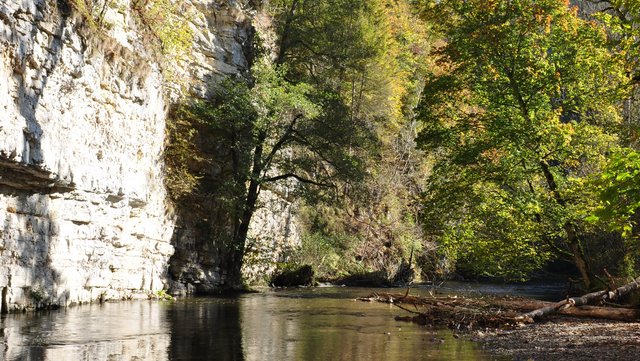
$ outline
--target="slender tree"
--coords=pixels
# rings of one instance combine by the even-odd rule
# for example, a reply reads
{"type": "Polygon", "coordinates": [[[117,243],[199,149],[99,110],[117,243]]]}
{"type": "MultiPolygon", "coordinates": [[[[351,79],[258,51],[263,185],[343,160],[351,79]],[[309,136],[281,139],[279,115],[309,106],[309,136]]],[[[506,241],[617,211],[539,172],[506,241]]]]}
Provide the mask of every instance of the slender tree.
{"type": "Polygon", "coordinates": [[[265,61],[253,67],[254,83],[251,87],[243,80],[228,80],[224,82],[211,102],[199,102],[182,114],[201,123],[213,131],[218,142],[230,151],[231,174],[224,185],[217,185],[217,195],[229,207],[231,223],[228,248],[230,248],[228,278],[227,283],[231,286],[241,285],[241,272],[249,228],[256,209],[261,191],[266,187],[277,187],[278,182],[288,189],[303,189],[308,186],[321,187],[334,187],[334,183],[342,179],[354,179],[360,172],[357,160],[346,151],[363,139],[356,133],[360,130],[335,118],[325,118],[322,105],[316,102],[320,96],[306,83],[291,83],[284,79],[282,67],[275,69],[265,61]]]}

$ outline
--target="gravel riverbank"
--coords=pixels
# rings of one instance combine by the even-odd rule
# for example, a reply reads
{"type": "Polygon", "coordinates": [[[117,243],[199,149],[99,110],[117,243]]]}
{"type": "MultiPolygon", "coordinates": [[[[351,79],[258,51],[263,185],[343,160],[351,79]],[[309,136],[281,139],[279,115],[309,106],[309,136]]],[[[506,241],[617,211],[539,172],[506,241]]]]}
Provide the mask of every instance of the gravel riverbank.
{"type": "Polygon", "coordinates": [[[553,317],[545,321],[525,326],[512,330],[485,332],[475,332],[471,337],[476,341],[483,343],[486,350],[501,358],[507,356],[519,361],[524,360],[544,361],[549,360],[598,360],[635,361],[640,360],[640,322],[631,323],[561,317],[553,317]]]}

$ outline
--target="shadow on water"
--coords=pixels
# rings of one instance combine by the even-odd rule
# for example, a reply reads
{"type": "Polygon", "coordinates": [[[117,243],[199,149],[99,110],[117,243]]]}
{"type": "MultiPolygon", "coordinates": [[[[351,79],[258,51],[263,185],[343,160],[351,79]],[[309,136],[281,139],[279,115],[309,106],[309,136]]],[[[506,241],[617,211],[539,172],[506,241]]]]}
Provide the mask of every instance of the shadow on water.
{"type": "Polygon", "coordinates": [[[240,322],[240,303],[232,299],[193,299],[178,302],[167,309],[167,319],[171,327],[171,346],[169,351],[170,359],[174,361],[183,360],[206,360],[239,361],[244,360],[242,345],[242,328],[240,322]]]}

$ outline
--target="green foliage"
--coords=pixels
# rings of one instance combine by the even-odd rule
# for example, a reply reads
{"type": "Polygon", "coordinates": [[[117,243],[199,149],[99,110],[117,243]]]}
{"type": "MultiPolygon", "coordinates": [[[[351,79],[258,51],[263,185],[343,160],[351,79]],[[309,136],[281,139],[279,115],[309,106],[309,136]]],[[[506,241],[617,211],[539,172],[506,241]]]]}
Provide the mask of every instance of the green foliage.
{"type": "Polygon", "coordinates": [[[638,149],[640,136],[640,0],[605,0],[597,2],[608,11],[595,12],[594,17],[603,24],[611,35],[609,39],[609,46],[616,55],[624,61],[626,73],[629,79],[629,93],[623,106],[625,122],[621,128],[620,135],[625,145],[638,149]]]}
{"type": "Polygon", "coordinates": [[[182,171],[188,171],[189,161],[203,161],[195,148],[195,135],[205,127],[219,145],[230,150],[233,178],[232,183],[244,193],[245,183],[254,176],[259,183],[272,180],[276,164],[279,171],[295,171],[298,164],[306,164],[303,158],[309,155],[303,151],[286,153],[285,148],[291,149],[293,144],[304,145],[312,145],[311,140],[305,141],[301,137],[307,140],[305,122],[312,122],[320,113],[319,107],[308,98],[313,89],[305,83],[293,84],[284,80],[283,71],[274,69],[263,63],[254,67],[255,85],[250,88],[245,80],[226,79],[219,86],[212,101],[197,101],[190,105],[180,107],[168,125],[169,141],[167,152],[170,162],[170,171],[177,182],[178,193],[187,194],[197,180],[194,175],[188,176],[182,171]],[[252,169],[253,152],[257,146],[261,149],[260,159],[256,159],[259,169],[252,169]],[[257,170],[258,174],[251,174],[251,170],[257,170]],[[185,182],[184,186],[178,182],[185,182]]]}
{"type": "Polygon", "coordinates": [[[376,18],[372,14],[372,2],[363,0],[329,0],[319,1],[277,0],[269,2],[270,11],[276,18],[277,29],[279,37],[279,53],[277,62],[281,64],[287,63],[291,68],[291,72],[301,77],[308,76],[309,70],[304,64],[314,63],[320,66],[315,71],[325,74],[334,74],[325,81],[337,81],[335,74],[346,74],[349,70],[363,68],[379,48],[376,44],[375,22],[376,18]],[[327,65],[337,65],[332,69],[327,65]]]}
{"type": "Polygon", "coordinates": [[[627,71],[635,83],[640,83],[640,44],[640,1],[636,0],[606,0],[601,2],[605,4],[608,11],[603,11],[593,15],[599,20],[603,22],[611,34],[610,42],[616,52],[626,60],[627,71]]]}
{"type": "Polygon", "coordinates": [[[317,277],[322,280],[334,280],[351,273],[364,271],[365,267],[361,263],[357,262],[359,241],[352,235],[336,233],[342,229],[331,231],[323,231],[314,227],[304,233],[301,240],[301,247],[290,256],[291,261],[297,264],[310,264],[314,265],[314,269],[317,277]]]}
{"type": "Polygon", "coordinates": [[[593,214],[588,220],[595,221],[602,220],[607,222],[615,229],[621,232],[625,237],[631,235],[632,227],[634,226],[632,217],[640,207],[640,173],[640,154],[633,150],[629,149],[623,149],[611,155],[610,160],[603,172],[598,176],[596,182],[602,203],[594,216],[593,214]]]}
{"type": "Polygon", "coordinates": [[[222,132],[226,130],[226,138],[232,141],[237,154],[248,156],[244,161],[250,161],[252,165],[245,176],[245,180],[252,179],[260,184],[295,179],[303,185],[319,185],[331,182],[331,178],[348,175],[355,161],[341,148],[358,139],[353,133],[354,129],[344,124],[334,123],[322,113],[322,101],[326,98],[326,94],[319,93],[311,86],[305,83],[293,83],[284,79],[285,68],[276,69],[264,62],[253,66],[254,85],[250,88],[242,81],[226,81],[216,94],[216,99],[206,119],[208,125],[222,132]],[[345,132],[339,135],[337,131],[345,132]],[[340,169],[340,174],[334,171],[340,169]]]}
{"type": "Polygon", "coordinates": [[[609,162],[601,174],[595,176],[593,183],[600,201],[594,213],[587,218],[588,221],[598,224],[620,233],[624,240],[624,259],[625,275],[634,276],[640,264],[640,228],[638,213],[640,206],[640,154],[634,150],[625,148],[612,154],[609,162]]]}
{"type": "Polygon", "coordinates": [[[200,124],[200,119],[193,109],[183,104],[168,116],[166,124],[166,134],[164,160],[166,168],[164,182],[169,194],[173,201],[178,202],[182,200],[185,196],[191,195],[198,185],[200,177],[192,171],[193,164],[202,162],[203,160],[195,143],[197,128],[200,124]]]}
{"type": "Polygon", "coordinates": [[[160,290],[155,293],[155,297],[160,300],[163,301],[172,301],[176,299],[164,290],[160,290]]]}
{"type": "MultiPolygon", "coordinates": [[[[620,121],[617,101],[622,98],[625,79],[623,64],[607,50],[605,28],[582,20],[563,2],[555,0],[531,1],[472,1],[446,0],[431,4],[430,10],[443,15],[439,25],[447,42],[438,52],[440,69],[428,79],[422,99],[419,117],[425,127],[417,139],[422,147],[434,154],[436,163],[425,193],[425,224],[430,235],[444,244],[448,256],[459,258],[459,263],[480,273],[519,279],[554,256],[576,261],[578,267],[583,260],[584,234],[590,226],[582,220],[592,205],[594,196],[585,185],[586,177],[599,171],[606,160],[604,156],[616,143],[615,128],[620,121]]],[[[582,267],[586,279],[588,264],[582,267]]]]}
{"type": "MultiPolygon", "coordinates": [[[[344,239],[349,250],[344,255],[346,259],[325,272],[379,270],[393,268],[403,259],[408,260],[412,249],[421,249],[423,241],[417,219],[417,197],[427,169],[428,160],[416,150],[414,140],[417,124],[411,120],[412,111],[422,87],[424,74],[429,66],[428,52],[432,42],[426,25],[414,15],[408,1],[352,1],[334,0],[313,2],[290,0],[269,2],[276,21],[280,42],[280,49],[277,61],[288,65],[288,78],[304,81],[333,96],[332,101],[324,103],[326,117],[360,128],[364,138],[349,150],[355,159],[359,159],[358,167],[367,169],[366,173],[337,189],[338,198],[321,197],[308,200],[304,211],[313,214],[305,225],[306,231],[324,247],[327,239],[344,239]],[[331,224],[330,229],[319,230],[315,223],[331,224]]],[[[317,261],[325,264],[338,258],[318,256],[317,261]]],[[[326,251],[334,255],[345,250],[326,251]]]]}

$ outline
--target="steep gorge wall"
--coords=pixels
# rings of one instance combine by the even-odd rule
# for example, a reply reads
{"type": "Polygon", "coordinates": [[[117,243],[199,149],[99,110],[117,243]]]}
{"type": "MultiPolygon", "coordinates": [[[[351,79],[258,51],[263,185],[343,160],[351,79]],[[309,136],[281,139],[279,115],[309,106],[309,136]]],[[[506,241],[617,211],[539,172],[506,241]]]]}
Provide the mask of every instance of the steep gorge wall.
{"type": "MultiPolygon", "coordinates": [[[[130,8],[128,0],[120,0],[103,14],[108,27],[96,32],[64,1],[28,0],[0,0],[0,291],[2,312],[50,304],[66,305],[97,300],[143,297],[167,287],[169,261],[176,249],[190,252],[197,258],[200,246],[216,236],[192,230],[187,210],[174,211],[168,200],[164,186],[162,161],[167,104],[175,99],[175,88],[164,82],[160,66],[152,52],[146,49],[132,13],[121,10],[130,8]],[[189,236],[173,234],[176,219],[189,236]]],[[[251,24],[241,5],[233,1],[198,1],[190,3],[196,11],[191,24],[195,31],[192,59],[177,71],[178,76],[189,79],[189,92],[202,96],[223,76],[248,70],[244,50],[251,24]]]]}
{"type": "Polygon", "coordinates": [[[134,51],[132,44],[122,43],[106,35],[93,35],[65,2],[3,0],[0,4],[0,151],[0,264],[0,283],[3,310],[47,304],[67,305],[99,299],[124,298],[164,288],[165,263],[174,250],[169,241],[173,227],[172,216],[166,207],[162,170],[159,166],[163,147],[165,102],[163,98],[161,73],[146,54],[134,51]]]}

